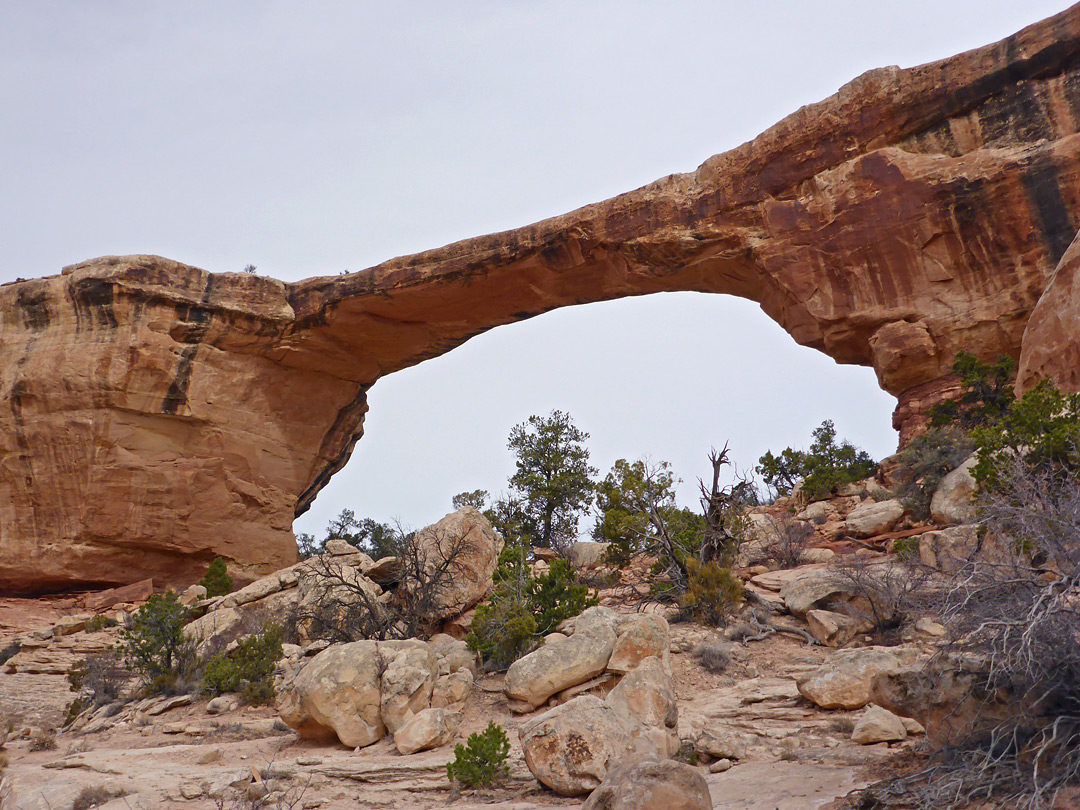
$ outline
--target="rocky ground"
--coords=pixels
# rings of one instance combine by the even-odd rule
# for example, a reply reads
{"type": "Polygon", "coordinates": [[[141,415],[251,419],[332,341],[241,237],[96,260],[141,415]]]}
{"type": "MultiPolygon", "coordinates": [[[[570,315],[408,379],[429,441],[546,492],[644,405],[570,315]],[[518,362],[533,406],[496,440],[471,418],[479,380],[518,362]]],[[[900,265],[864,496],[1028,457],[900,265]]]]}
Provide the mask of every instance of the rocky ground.
{"type": "MultiPolygon", "coordinates": [[[[452,802],[453,807],[532,808],[581,805],[581,799],[559,797],[539,784],[523,763],[517,731],[528,716],[511,714],[500,675],[478,680],[465,704],[460,739],[494,721],[506,727],[512,744],[510,779],[497,789],[454,796],[445,772],[454,745],[408,756],[398,754],[389,738],[358,751],[304,740],[282,723],[273,709],[241,707],[218,714],[207,713],[207,700],[162,700],[133,706],[98,729],[56,733],[54,749],[36,750],[39,730],[58,727],[71,696],[65,677],[54,672],[110,640],[113,630],[59,637],[31,652],[42,672],[20,671],[38,668],[24,651],[18,672],[0,672],[0,704],[15,723],[15,736],[6,746],[19,810],[69,809],[88,787],[124,795],[103,806],[111,808],[203,808],[255,806],[267,788],[285,791],[266,807],[327,808],[366,807],[429,808],[452,802]]],[[[831,652],[781,633],[733,650],[733,663],[719,676],[703,669],[688,651],[719,633],[696,625],[672,626],[672,681],[678,702],[680,736],[691,740],[703,730],[732,743],[729,770],[713,774],[702,764],[717,809],[819,808],[868,781],[865,766],[901,748],[917,745],[919,737],[892,744],[860,745],[849,740],[857,712],[820,710],[798,693],[796,679],[814,670],[831,652]]],[[[65,610],[38,600],[3,601],[4,640],[40,629],[42,619],[60,620],[65,610]]]]}
{"type": "MultiPolygon", "coordinates": [[[[410,662],[429,669],[427,698],[403,712],[406,719],[440,701],[460,713],[460,727],[444,745],[404,756],[383,728],[358,748],[301,737],[296,731],[311,719],[298,675],[333,657],[324,642],[290,647],[278,668],[278,708],[244,707],[230,697],[210,701],[195,695],[148,699],[80,718],[71,728],[62,728],[71,694],[65,675],[72,663],[117,641],[120,630],[85,625],[95,614],[121,618],[137,607],[137,589],[115,594],[0,600],[0,649],[19,641],[19,650],[0,667],[0,708],[8,724],[7,776],[18,810],[68,810],[87,806],[96,791],[99,806],[113,808],[241,808],[450,807],[531,808],[580,806],[586,797],[563,797],[544,786],[559,763],[527,766],[522,748],[538,724],[568,705],[561,722],[572,726],[590,712],[631,712],[624,725],[635,739],[690,762],[705,779],[716,810],[809,810],[834,806],[840,798],[880,776],[894,757],[923,747],[923,725],[874,705],[883,702],[881,680],[911,672],[932,654],[943,630],[927,615],[886,638],[870,634],[861,595],[836,575],[836,560],[853,560],[876,571],[908,573],[888,549],[911,535],[921,557],[940,566],[966,552],[970,531],[929,526],[908,528],[892,503],[864,489],[806,510],[798,518],[814,529],[809,563],[790,569],[750,564],[739,570],[752,604],[727,630],[665,620],[620,601],[626,584],[603,593],[605,607],[594,608],[535,653],[517,663],[507,675],[461,674],[461,642],[401,642],[408,653],[377,674],[373,706],[386,718],[389,670],[410,662]],[[455,744],[492,721],[506,728],[512,746],[509,778],[491,790],[455,792],[445,773],[455,744]],[[617,700],[611,686],[632,676],[644,683],[640,705],[617,700]],[[711,644],[728,659],[723,667],[705,668],[696,653],[711,644]],[[588,656],[601,656],[588,675],[578,665],[588,656]],[[453,695],[450,683],[466,683],[464,692],[453,695]]],[[[237,633],[246,612],[304,600],[305,569],[293,566],[218,601],[200,623],[201,633],[237,633]]],[[[354,567],[359,577],[380,576],[383,566],[347,547],[327,554],[354,567]]],[[[597,550],[586,543],[577,553],[579,567],[594,564],[597,550]]],[[[346,737],[331,718],[321,724],[346,737]]]]}

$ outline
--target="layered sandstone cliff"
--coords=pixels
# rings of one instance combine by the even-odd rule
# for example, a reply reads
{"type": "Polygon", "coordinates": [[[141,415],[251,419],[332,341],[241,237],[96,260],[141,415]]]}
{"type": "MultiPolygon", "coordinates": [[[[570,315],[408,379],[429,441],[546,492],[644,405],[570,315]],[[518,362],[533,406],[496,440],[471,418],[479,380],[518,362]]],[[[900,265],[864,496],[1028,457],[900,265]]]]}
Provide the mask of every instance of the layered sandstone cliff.
{"type": "MultiPolygon", "coordinates": [[[[996,44],[914,69],[885,68],[863,75],[823,102],[803,108],[751,142],[707,161],[696,172],[668,177],[630,193],[522,229],[471,239],[346,276],[287,283],[243,274],[214,274],[154,256],[103,258],[66,268],[63,275],[0,286],[0,590],[30,590],[135,580],[190,581],[212,556],[225,555],[252,574],[280,566],[296,556],[290,524],[346,459],[362,431],[367,388],[382,376],[448,351],[479,332],[562,306],[670,290],[728,293],[753,300],[793,338],[842,362],[873,366],[883,388],[899,398],[895,422],[903,438],[918,426],[922,410],[954,386],[946,374],[956,350],[1019,356],[1028,319],[1080,224],[1080,5],[996,44]]],[[[1048,369],[1072,382],[1075,369],[1048,369]]]]}

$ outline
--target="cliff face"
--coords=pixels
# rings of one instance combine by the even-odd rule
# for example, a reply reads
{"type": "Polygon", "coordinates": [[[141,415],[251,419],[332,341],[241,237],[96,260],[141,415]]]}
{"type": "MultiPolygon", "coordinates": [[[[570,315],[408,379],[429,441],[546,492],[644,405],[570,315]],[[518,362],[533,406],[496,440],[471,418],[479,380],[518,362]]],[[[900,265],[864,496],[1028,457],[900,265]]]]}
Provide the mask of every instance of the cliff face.
{"type": "MultiPolygon", "coordinates": [[[[753,300],[795,339],[842,362],[873,366],[883,388],[900,400],[894,420],[903,440],[917,429],[924,409],[953,388],[946,372],[960,347],[982,356],[1020,355],[1028,319],[1080,225],[1080,5],[996,44],[911,70],[888,68],[865,74],[823,102],[803,108],[748,144],[706,161],[696,172],[668,177],[630,193],[518,230],[471,239],[346,276],[287,283],[243,274],[213,274],[153,256],[101,258],[66,269],[64,275],[0,286],[0,589],[25,591],[90,583],[122,583],[153,574],[160,581],[189,582],[213,555],[227,556],[253,576],[295,558],[290,523],[345,460],[362,431],[366,389],[380,377],[448,351],[481,331],[567,305],[673,290],[726,293],[753,300]]],[[[1047,368],[1074,387],[1076,368],[1047,368]]],[[[1068,288],[1045,306],[1059,310],[1068,288]]]]}

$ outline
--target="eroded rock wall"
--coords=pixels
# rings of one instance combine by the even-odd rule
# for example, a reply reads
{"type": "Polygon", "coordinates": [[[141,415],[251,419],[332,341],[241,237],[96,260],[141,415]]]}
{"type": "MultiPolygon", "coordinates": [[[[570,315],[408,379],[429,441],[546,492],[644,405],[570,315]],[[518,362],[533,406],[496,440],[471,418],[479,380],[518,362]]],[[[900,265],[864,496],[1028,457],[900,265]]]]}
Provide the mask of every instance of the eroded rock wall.
{"type": "Polygon", "coordinates": [[[918,68],[873,70],[818,104],[804,107],[748,144],[708,160],[699,169],[516,231],[475,238],[344,276],[288,284],[245,274],[217,275],[157,257],[113,257],[82,263],[58,276],[0,286],[0,590],[22,590],[132,581],[152,574],[160,581],[188,582],[217,554],[255,575],[294,559],[291,522],[346,459],[362,430],[366,389],[380,377],[443,353],[482,331],[563,306],[669,290],[727,293],[753,300],[793,338],[842,362],[868,365],[899,402],[894,420],[903,440],[919,428],[925,408],[956,388],[947,371],[957,350],[1019,356],[1028,319],[1080,224],[1080,5],[995,44],[918,68]]]}

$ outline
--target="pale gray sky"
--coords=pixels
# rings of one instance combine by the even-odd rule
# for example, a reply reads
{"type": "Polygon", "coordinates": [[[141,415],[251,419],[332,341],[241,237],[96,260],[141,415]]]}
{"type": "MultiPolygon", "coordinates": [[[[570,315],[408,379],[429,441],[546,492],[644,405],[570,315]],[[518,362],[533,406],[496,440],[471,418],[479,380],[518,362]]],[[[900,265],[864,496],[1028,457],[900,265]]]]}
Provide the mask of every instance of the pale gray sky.
{"type": "MultiPolygon", "coordinates": [[[[253,262],[261,273],[288,280],[365,268],[385,259],[556,215],[696,165],[750,138],[804,104],[822,99],[865,70],[892,64],[911,66],[986,44],[1067,7],[1065,0],[966,0],[603,2],[186,2],[0,0],[0,281],[52,274],[64,265],[104,254],[155,253],[214,271],[236,271],[253,262]]],[[[870,369],[845,367],[796,344],[749,302],[717,296],[670,294],[562,310],[482,335],[452,353],[382,380],[372,390],[366,432],[352,459],[296,527],[317,534],[342,507],[383,520],[396,516],[417,527],[442,516],[456,491],[479,488],[501,491],[513,464],[504,443],[511,426],[532,414],[564,409],[592,436],[593,463],[603,471],[618,457],[668,459],[685,480],[682,499],[690,505],[710,447],[730,440],[734,459],[749,467],[765,449],[807,445],[811,428],[832,417],[840,433],[880,457],[895,449],[890,397],[879,391],[870,369]]]]}

